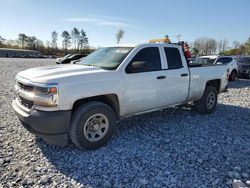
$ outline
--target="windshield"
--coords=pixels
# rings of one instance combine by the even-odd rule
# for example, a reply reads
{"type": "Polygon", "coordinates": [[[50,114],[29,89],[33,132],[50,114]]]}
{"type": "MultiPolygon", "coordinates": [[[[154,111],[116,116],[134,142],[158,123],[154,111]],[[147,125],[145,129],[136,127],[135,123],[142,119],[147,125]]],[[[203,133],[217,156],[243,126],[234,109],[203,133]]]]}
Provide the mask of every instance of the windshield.
{"type": "Polygon", "coordinates": [[[243,58],[238,58],[237,61],[242,64],[250,64],[250,57],[241,57],[243,58]]]}
{"type": "Polygon", "coordinates": [[[196,59],[192,61],[192,65],[193,63],[198,64],[205,64],[206,65],[213,64],[215,60],[215,58],[196,58],[196,59]]]}
{"type": "Polygon", "coordinates": [[[95,66],[100,67],[104,69],[115,70],[130,52],[133,48],[131,47],[107,47],[105,48],[101,48],[95,51],[80,61],[79,64],[82,65],[95,66]]]}

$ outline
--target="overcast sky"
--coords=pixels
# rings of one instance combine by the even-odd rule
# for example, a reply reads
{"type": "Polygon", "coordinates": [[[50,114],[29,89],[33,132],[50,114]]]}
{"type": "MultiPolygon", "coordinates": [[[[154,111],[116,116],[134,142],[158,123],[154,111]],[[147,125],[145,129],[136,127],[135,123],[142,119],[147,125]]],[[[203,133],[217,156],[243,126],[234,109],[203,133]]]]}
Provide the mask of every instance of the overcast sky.
{"type": "Polygon", "coordinates": [[[246,40],[250,35],[250,0],[210,0],[208,1],[194,0],[104,0],[39,0],[0,0],[0,36],[6,39],[17,39],[19,33],[24,33],[30,36],[35,36],[45,42],[51,39],[51,33],[54,29],[60,35],[63,30],[71,31],[74,26],[78,28],[86,31],[91,46],[103,46],[116,43],[115,33],[119,29],[123,29],[125,33],[121,43],[136,43],[150,40],[148,39],[163,37],[168,34],[173,41],[176,41],[176,35],[181,33],[181,39],[187,41],[192,41],[197,38],[205,36],[217,39],[222,39],[226,38],[231,42],[236,40],[242,42],[246,40]]]}

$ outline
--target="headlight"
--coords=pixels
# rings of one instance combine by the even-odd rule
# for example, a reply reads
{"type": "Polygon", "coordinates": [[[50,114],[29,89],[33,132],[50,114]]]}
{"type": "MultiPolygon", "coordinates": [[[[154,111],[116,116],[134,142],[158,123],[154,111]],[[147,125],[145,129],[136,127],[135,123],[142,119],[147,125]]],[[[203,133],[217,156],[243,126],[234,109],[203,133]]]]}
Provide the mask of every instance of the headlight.
{"type": "Polygon", "coordinates": [[[21,81],[17,80],[15,86],[15,92],[17,96],[17,100],[20,99],[21,101],[20,105],[21,105],[26,102],[22,101],[22,99],[23,99],[30,102],[30,105],[32,102],[32,106],[36,109],[47,111],[54,110],[59,108],[59,88],[57,83],[50,84],[30,83],[25,81],[21,81]]]}
{"type": "Polygon", "coordinates": [[[34,104],[35,106],[46,107],[57,107],[59,102],[58,91],[58,86],[52,86],[46,87],[35,86],[33,90],[33,98],[34,104]]]}
{"type": "Polygon", "coordinates": [[[34,86],[33,90],[35,94],[40,94],[44,95],[53,94],[57,94],[57,87],[44,87],[34,86]]]}

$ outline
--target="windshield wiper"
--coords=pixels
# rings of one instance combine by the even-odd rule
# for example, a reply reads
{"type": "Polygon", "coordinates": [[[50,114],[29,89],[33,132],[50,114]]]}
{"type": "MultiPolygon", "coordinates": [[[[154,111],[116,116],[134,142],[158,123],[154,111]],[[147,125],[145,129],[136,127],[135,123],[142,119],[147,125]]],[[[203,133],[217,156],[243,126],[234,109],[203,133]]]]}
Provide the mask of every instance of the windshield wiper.
{"type": "Polygon", "coordinates": [[[89,64],[78,64],[81,65],[90,66],[97,67],[103,69],[105,69],[103,67],[95,65],[89,64]]]}
{"type": "Polygon", "coordinates": [[[98,67],[96,65],[88,64],[79,64],[80,65],[91,66],[98,67]]]}

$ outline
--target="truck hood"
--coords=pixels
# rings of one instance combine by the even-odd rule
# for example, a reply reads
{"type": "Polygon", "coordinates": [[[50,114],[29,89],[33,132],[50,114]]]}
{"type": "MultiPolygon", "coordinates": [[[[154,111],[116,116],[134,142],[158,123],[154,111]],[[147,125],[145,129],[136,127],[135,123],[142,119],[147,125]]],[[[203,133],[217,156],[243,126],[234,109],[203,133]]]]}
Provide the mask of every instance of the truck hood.
{"type": "Polygon", "coordinates": [[[19,77],[23,78],[32,82],[36,82],[45,83],[53,80],[54,81],[59,80],[57,79],[63,78],[70,77],[78,75],[95,73],[100,72],[106,72],[107,70],[102,69],[98,67],[79,65],[74,65],[71,64],[67,65],[63,65],[47,66],[37,67],[29,69],[28,69],[17,74],[17,78],[19,77]]]}

